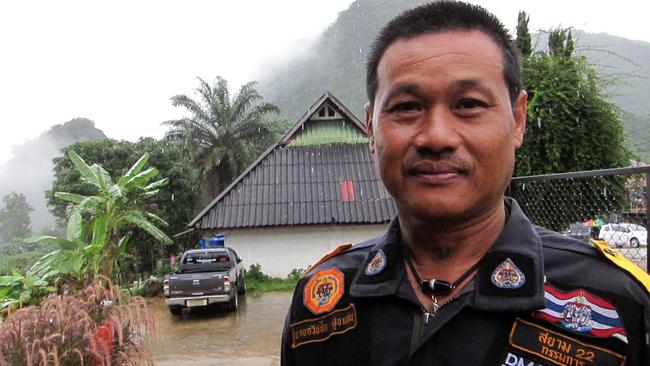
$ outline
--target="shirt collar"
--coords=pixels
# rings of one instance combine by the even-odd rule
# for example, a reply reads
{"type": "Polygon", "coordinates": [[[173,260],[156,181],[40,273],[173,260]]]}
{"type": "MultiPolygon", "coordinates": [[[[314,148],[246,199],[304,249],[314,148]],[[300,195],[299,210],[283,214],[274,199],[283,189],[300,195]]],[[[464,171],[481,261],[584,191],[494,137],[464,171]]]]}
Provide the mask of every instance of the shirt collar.
{"type": "MultiPolygon", "coordinates": [[[[484,258],[474,282],[475,290],[472,294],[471,305],[478,309],[493,311],[526,311],[544,307],[544,294],[543,287],[544,279],[543,260],[541,242],[533,226],[514,199],[506,197],[505,202],[509,212],[508,220],[502,232],[484,258]]],[[[399,221],[397,217],[392,220],[386,233],[370,251],[358,270],[350,289],[350,294],[355,297],[376,297],[396,294],[398,287],[404,276],[405,271],[400,239],[399,221]],[[376,256],[384,256],[379,261],[382,266],[380,271],[368,270],[372,262],[377,263],[376,256]]]]}

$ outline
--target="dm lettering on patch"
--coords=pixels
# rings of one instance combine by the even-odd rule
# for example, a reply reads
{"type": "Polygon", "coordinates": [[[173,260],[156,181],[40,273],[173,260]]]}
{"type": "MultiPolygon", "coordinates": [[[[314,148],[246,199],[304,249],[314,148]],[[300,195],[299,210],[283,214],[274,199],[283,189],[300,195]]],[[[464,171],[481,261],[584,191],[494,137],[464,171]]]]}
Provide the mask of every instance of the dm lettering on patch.
{"type": "Polygon", "coordinates": [[[301,321],[290,325],[292,341],[292,348],[296,348],[302,345],[324,341],[335,335],[345,333],[356,328],[357,322],[356,310],[353,303],[348,307],[334,311],[328,314],[318,318],[301,321]]]}
{"type": "Polygon", "coordinates": [[[627,334],[620,317],[614,305],[582,289],[578,289],[566,292],[560,291],[549,284],[545,284],[545,308],[536,312],[535,317],[542,319],[575,333],[584,334],[596,337],[605,338],[612,337],[628,343],[627,334]]]}
{"type": "Polygon", "coordinates": [[[331,311],[341,299],[344,291],[344,274],[336,268],[331,268],[316,272],[308,281],[304,288],[303,297],[303,304],[311,312],[316,315],[331,311]]]}
{"type": "Polygon", "coordinates": [[[530,359],[512,352],[507,352],[502,361],[500,366],[547,366],[543,364],[530,359]]]}
{"type": "MultiPolygon", "coordinates": [[[[517,318],[510,332],[509,348],[526,355],[526,359],[533,359],[538,360],[543,364],[563,366],[621,366],[625,364],[626,357],[610,350],[584,342],[546,328],[540,325],[517,318]]],[[[514,361],[512,357],[508,360],[507,355],[502,364],[514,361]]]]}

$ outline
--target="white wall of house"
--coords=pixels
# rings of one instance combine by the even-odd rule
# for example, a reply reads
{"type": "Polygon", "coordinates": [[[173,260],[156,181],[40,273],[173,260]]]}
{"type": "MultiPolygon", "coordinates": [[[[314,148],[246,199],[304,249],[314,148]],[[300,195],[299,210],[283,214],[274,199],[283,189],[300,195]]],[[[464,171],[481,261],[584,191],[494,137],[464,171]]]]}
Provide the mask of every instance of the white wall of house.
{"type": "Polygon", "coordinates": [[[380,225],[334,225],[298,226],[263,228],[253,228],[229,230],[221,232],[225,235],[226,245],[236,250],[247,268],[252,264],[259,263],[263,272],[271,276],[284,277],[289,274],[292,269],[303,269],[313,264],[334,248],[341,244],[350,242],[354,244],[383,234],[387,230],[388,224],[380,225]]]}

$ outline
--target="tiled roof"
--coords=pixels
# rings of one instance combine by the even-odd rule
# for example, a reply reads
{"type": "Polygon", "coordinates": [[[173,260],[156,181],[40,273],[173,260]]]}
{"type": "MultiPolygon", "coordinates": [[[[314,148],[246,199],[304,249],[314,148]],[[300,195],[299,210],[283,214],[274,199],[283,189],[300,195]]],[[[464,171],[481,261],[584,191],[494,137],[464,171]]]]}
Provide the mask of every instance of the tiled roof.
{"type": "Polygon", "coordinates": [[[376,175],[367,144],[331,144],[300,147],[277,147],[209,210],[194,226],[198,229],[218,229],[290,225],[341,223],[386,223],[395,215],[395,208],[392,200],[376,175]]]}
{"type": "Polygon", "coordinates": [[[365,126],[339,101],[328,92],[317,101],[280,141],[265,152],[241,175],[190,222],[189,227],[205,230],[219,230],[233,228],[342,223],[371,224],[388,222],[396,213],[393,201],[383,186],[375,171],[367,143],[365,126]],[[328,114],[321,114],[325,108],[328,114]]]}

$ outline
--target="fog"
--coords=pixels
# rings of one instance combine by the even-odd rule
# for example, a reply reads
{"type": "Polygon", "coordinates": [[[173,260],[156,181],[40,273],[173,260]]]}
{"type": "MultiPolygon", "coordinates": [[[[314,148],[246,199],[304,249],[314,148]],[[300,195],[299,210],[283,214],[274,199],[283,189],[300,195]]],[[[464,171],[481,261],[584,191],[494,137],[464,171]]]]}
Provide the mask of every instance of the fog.
{"type": "Polygon", "coordinates": [[[30,214],[32,231],[37,233],[44,228],[52,227],[56,222],[46,207],[45,192],[52,188],[53,178],[53,164],[52,159],[61,155],[61,149],[74,142],[100,138],[105,138],[105,134],[94,127],[94,122],[87,119],[78,118],[59,125],[55,125],[35,138],[13,148],[13,157],[4,164],[0,165],[0,199],[13,191],[25,195],[27,203],[35,210],[30,214]]]}

